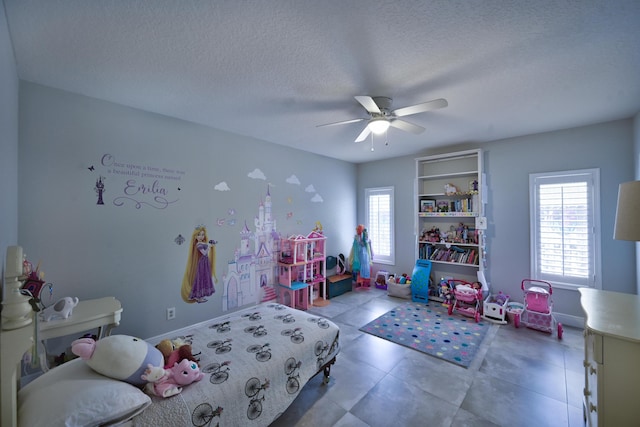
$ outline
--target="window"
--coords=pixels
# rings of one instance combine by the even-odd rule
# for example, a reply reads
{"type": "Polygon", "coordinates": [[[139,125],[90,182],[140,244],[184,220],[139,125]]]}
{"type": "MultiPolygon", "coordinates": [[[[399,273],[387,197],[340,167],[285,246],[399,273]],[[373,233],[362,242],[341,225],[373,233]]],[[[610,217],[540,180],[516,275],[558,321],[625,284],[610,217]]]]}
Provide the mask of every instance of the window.
{"type": "Polygon", "coordinates": [[[531,240],[531,270],[532,278],[549,282],[560,288],[574,289],[581,286],[600,288],[600,258],[599,249],[600,245],[599,202],[599,169],[593,169],[550,173],[530,174],[531,240]]]}
{"type": "Polygon", "coordinates": [[[365,189],[365,221],[371,242],[373,257],[373,262],[385,264],[395,264],[394,245],[394,217],[393,213],[394,199],[394,187],[384,187],[382,188],[375,188],[365,189]]]}

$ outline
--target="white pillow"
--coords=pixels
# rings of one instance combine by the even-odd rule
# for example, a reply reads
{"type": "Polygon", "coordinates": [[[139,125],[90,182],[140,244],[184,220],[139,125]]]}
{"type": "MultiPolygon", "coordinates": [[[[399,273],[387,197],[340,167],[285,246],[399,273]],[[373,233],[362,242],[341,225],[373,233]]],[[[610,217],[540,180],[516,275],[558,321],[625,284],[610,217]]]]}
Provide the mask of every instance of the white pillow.
{"type": "Polygon", "coordinates": [[[106,377],[95,372],[82,359],[75,359],[51,370],[32,381],[18,392],[18,427],[49,426],[94,426],[116,424],[139,414],[151,403],[151,399],[139,389],[127,383],[106,377]]]}

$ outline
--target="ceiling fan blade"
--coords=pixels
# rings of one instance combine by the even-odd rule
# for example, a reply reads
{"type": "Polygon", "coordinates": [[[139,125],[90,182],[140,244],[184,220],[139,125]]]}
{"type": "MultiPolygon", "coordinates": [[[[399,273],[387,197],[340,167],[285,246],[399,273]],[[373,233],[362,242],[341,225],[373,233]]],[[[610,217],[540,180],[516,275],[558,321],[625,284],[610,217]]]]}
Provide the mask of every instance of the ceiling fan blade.
{"type": "Polygon", "coordinates": [[[371,131],[368,125],[367,125],[356,139],[355,142],[358,143],[363,141],[368,137],[371,132],[371,131]]]}
{"type": "Polygon", "coordinates": [[[354,123],[366,120],[367,119],[362,118],[358,118],[356,119],[346,120],[337,122],[319,125],[315,126],[318,127],[325,127],[330,126],[347,124],[354,123]]]}
{"type": "Polygon", "coordinates": [[[448,106],[448,103],[444,98],[438,99],[418,104],[411,106],[400,108],[392,112],[396,117],[400,117],[425,112],[436,109],[443,108],[448,106]]]}
{"type": "Polygon", "coordinates": [[[425,131],[424,127],[407,122],[403,120],[397,119],[390,120],[390,126],[391,126],[401,130],[416,134],[419,134],[425,131]]]}
{"type": "Polygon", "coordinates": [[[381,111],[378,106],[375,102],[372,97],[368,96],[355,96],[355,99],[370,113],[381,114],[381,111]]]}

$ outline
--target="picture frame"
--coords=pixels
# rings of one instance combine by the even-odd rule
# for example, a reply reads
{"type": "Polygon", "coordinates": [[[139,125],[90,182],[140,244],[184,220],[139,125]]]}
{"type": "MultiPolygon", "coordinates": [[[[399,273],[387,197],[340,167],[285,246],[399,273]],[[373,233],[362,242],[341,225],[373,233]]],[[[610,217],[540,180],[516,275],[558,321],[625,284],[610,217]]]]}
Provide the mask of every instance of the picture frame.
{"type": "Polygon", "coordinates": [[[428,199],[424,199],[420,201],[420,212],[436,212],[436,204],[435,200],[428,199]]]}
{"type": "Polygon", "coordinates": [[[450,207],[449,200],[437,200],[436,203],[436,212],[448,212],[450,211],[450,207]]]}

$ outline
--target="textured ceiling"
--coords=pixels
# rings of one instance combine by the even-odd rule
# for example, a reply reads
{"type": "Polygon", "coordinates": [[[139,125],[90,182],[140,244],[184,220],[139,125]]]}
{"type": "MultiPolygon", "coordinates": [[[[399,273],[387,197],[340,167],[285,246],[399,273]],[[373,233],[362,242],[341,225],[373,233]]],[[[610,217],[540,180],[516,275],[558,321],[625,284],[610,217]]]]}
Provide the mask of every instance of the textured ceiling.
{"type": "Polygon", "coordinates": [[[467,142],[481,142],[630,117],[640,111],[640,0],[588,0],[578,1],[540,0],[484,1],[264,0],[98,0],[4,0],[18,71],[21,79],[150,111],[356,163],[413,154],[428,148],[467,142]],[[449,107],[405,118],[428,129],[418,136],[391,128],[386,138],[376,136],[372,142],[354,143],[365,123],[320,127],[316,125],[368,116],[354,95],[390,96],[396,108],[445,97],[449,107]]]}

